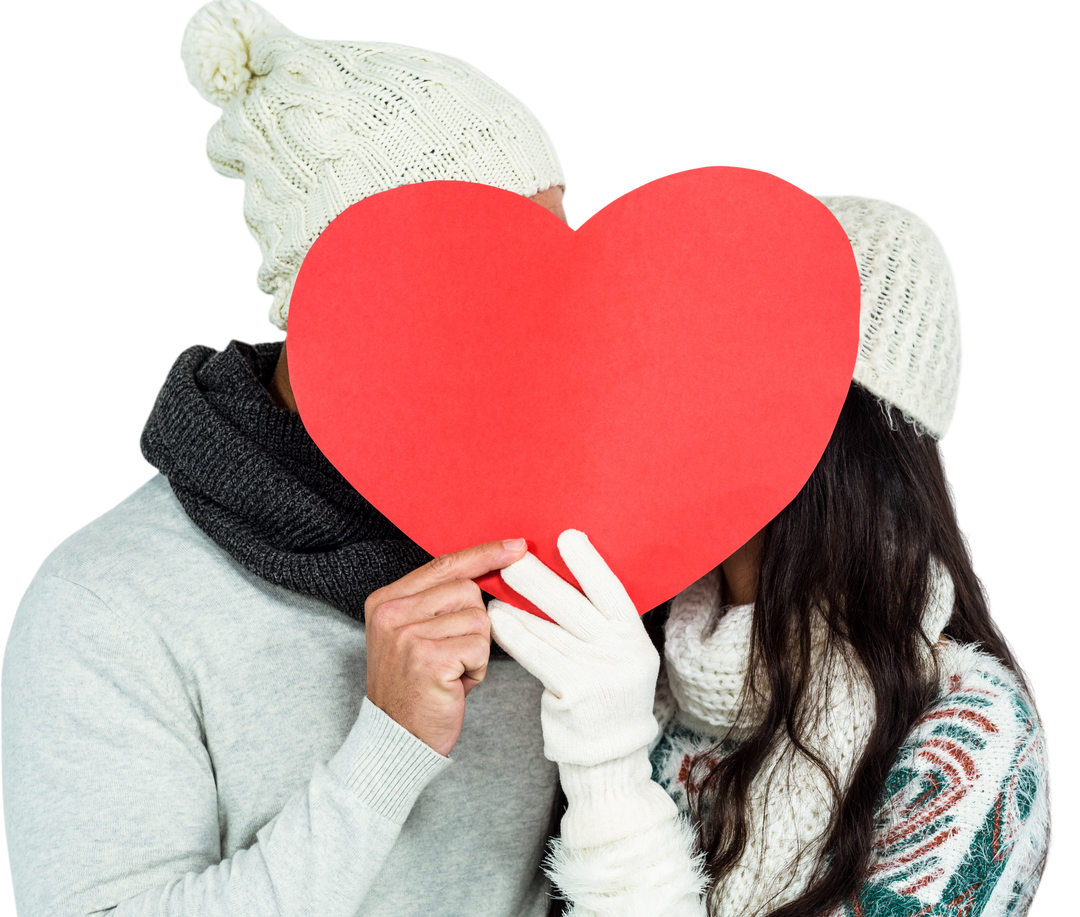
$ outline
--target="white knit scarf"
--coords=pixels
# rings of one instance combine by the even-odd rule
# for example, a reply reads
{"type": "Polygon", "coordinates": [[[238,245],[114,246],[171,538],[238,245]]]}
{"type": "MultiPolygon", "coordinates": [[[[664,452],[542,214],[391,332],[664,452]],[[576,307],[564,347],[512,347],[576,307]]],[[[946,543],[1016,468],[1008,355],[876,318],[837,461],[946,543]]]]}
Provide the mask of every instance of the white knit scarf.
{"type": "MultiPolygon", "coordinates": [[[[783,905],[799,896],[815,876],[836,798],[822,771],[789,745],[781,743],[754,778],[748,793],[748,842],[738,864],[709,893],[719,914],[744,917],[783,905]]],[[[665,631],[665,673],[675,704],[665,713],[662,701],[666,685],[658,685],[658,719],[676,721],[705,736],[741,738],[761,722],[768,704],[765,696],[743,696],[750,650],[752,605],[722,608],[719,567],[680,593],[674,600],[665,631]]],[[[826,650],[826,623],[819,616],[812,640],[807,745],[827,763],[844,792],[865,749],[874,721],[873,693],[864,670],[839,652],[826,650]]],[[[951,579],[936,562],[932,570],[930,597],[923,617],[923,630],[932,645],[936,643],[952,612],[955,591],[951,579]]]]}

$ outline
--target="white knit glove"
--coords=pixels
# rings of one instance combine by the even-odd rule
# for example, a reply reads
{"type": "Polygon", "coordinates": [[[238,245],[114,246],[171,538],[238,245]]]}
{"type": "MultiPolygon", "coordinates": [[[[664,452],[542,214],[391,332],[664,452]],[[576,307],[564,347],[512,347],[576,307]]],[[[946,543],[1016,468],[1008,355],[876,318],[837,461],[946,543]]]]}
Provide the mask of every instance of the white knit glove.
{"type": "Polygon", "coordinates": [[[664,790],[652,781],[647,747],[658,731],[652,710],[659,658],[626,591],[581,531],[567,530],[558,539],[559,552],[585,592],[584,596],[531,554],[501,571],[506,583],[559,623],[552,623],[496,600],[488,606],[492,632],[502,647],[546,686],[540,709],[547,758],[560,764],[560,777],[570,805],[561,827],[565,846],[591,847],[629,836],[677,816],[677,809],[664,790]]]}
{"type": "Polygon", "coordinates": [[[501,571],[504,582],[555,620],[556,625],[499,601],[488,606],[493,632],[500,645],[546,686],[541,705],[546,758],[561,764],[592,765],[622,757],[646,745],[655,737],[658,728],[651,709],[660,660],[626,591],[583,533],[569,529],[557,539],[563,560],[581,585],[585,596],[530,554],[501,571]]]}

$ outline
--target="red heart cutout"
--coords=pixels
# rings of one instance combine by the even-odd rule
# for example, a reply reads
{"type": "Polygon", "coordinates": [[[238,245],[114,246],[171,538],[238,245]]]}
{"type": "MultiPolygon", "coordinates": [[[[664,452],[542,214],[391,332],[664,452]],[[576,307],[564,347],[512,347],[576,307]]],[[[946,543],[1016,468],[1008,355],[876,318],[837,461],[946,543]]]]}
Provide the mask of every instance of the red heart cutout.
{"type": "MultiPolygon", "coordinates": [[[[453,181],[411,184],[367,198],[344,211],[314,243],[299,273],[291,297],[288,344],[291,381],[305,426],[322,451],[360,493],[425,549],[436,555],[494,539],[525,536],[536,556],[572,581],[556,550],[557,534],[571,526],[587,533],[643,612],[677,593],[736,550],[788,503],[806,481],[831,435],[852,376],[859,336],[859,277],[847,235],[822,203],[767,172],[715,167],[680,173],[643,185],[604,208],[576,232],[524,197],[485,185],[453,181]]],[[[479,581],[490,593],[527,607],[494,573],[479,581]]]]}

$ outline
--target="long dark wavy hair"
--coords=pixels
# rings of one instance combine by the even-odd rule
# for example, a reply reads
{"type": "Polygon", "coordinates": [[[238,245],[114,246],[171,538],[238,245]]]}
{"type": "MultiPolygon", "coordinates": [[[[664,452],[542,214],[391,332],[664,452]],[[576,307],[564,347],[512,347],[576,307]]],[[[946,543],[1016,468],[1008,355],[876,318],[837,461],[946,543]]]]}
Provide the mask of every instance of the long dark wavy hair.
{"type": "Polygon", "coordinates": [[[956,517],[935,439],[919,430],[853,382],[833,434],[818,465],[800,493],[764,530],[753,618],[748,690],[769,698],[765,719],[719,763],[705,755],[697,757],[690,803],[713,886],[736,866],[748,842],[748,795],[752,779],[781,741],[826,771],[839,801],[831,816],[824,853],[807,888],[794,900],[768,912],[773,917],[819,917],[855,894],[868,874],[876,808],[901,744],[937,694],[937,674],[927,664],[928,642],[920,626],[930,589],[931,558],[935,558],[951,576],[955,587],[955,608],[944,634],[959,642],[976,643],[1023,678],[1007,644],[991,618],[956,517]],[[815,614],[825,614],[832,645],[865,669],[874,692],[876,715],[869,743],[846,791],[839,795],[835,776],[804,742],[812,623],[815,614]]]}

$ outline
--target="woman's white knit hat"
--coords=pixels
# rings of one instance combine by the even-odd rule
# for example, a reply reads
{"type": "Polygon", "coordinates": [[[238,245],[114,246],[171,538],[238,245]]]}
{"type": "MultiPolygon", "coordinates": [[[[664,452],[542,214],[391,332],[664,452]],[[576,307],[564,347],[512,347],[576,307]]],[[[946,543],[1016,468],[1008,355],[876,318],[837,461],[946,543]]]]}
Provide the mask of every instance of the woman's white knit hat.
{"type": "Polygon", "coordinates": [[[565,181],[554,148],[541,125],[523,104],[467,63],[439,54],[402,46],[365,42],[322,42],[298,37],[250,0],[217,0],[197,11],[186,28],[181,53],[192,85],[224,111],[208,134],[207,153],[217,172],[245,180],[244,216],[264,255],[258,278],[260,288],[274,297],[269,316],[278,327],[286,328],[292,282],[311,244],[336,216],[359,199],[405,184],[440,179],[488,183],[529,197],[565,181]]]}
{"type": "Polygon", "coordinates": [[[853,379],[881,399],[899,408],[906,418],[939,439],[945,434],[954,413],[960,368],[960,344],[958,310],[952,274],[941,245],[929,227],[916,215],[890,203],[855,197],[820,197],[844,228],[853,248],[861,279],[860,343],[853,379]]]}

